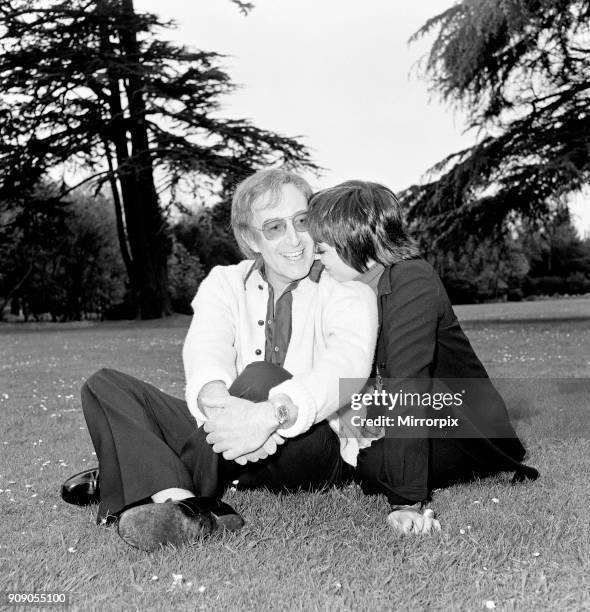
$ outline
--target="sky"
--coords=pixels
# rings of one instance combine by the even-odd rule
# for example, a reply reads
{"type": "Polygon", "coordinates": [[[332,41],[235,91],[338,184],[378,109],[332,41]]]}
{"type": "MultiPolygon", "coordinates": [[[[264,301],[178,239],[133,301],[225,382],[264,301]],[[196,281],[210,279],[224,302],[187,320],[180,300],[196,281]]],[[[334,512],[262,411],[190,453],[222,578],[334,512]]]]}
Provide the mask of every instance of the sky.
{"type": "MultiPolygon", "coordinates": [[[[465,131],[464,116],[429,92],[428,82],[420,78],[418,63],[428,50],[432,36],[408,45],[408,39],[428,19],[452,5],[454,0],[424,0],[412,3],[386,0],[253,0],[255,8],[245,17],[230,0],[135,0],[136,11],[146,10],[177,22],[177,29],[166,31],[164,38],[196,48],[225,54],[222,65],[240,89],[224,101],[223,114],[229,118],[248,118],[258,127],[290,136],[299,136],[310,149],[315,162],[326,169],[321,177],[306,176],[315,190],[354,178],[380,182],[395,190],[400,190],[425,179],[429,168],[449,154],[474,144],[477,135],[465,131]]],[[[573,199],[571,207],[575,224],[582,233],[590,235],[590,191],[573,199]]]]}

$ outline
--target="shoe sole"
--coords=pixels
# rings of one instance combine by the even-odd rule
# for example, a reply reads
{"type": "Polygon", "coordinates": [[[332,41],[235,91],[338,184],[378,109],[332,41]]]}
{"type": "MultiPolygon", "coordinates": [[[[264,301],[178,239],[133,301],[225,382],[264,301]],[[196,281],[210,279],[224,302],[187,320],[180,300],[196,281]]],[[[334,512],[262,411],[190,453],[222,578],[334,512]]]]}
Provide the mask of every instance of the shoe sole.
{"type": "Polygon", "coordinates": [[[244,526],[244,519],[240,515],[236,514],[228,514],[219,516],[212,513],[213,518],[216,528],[223,531],[236,531],[240,529],[244,526]]]}
{"type": "Polygon", "coordinates": [[[134,507],[122,513],[119,519],[118,532],[120,537],[131,546],[147,552],[151,552],[167,544],[180,545],[193,542],[204,536],[210,535],[215,529],[212,520],[208,515],[203,514],[188,518],[177,505],[169,503],[153,503],[134,507]]]}
{"type": "MultiPolygon", "coordinates": [[[[187,504],[187,507],[192,508],[197,507],[204,513],[208,514],[212,517],[215,530],[228,531],[236,531],[242,528],[245,523],[243,518],[230,506],[219,499],[207,497],[201,497],[197,498],[192,498],[199,500],[191,505],[187,504]]],[[[183,506],[183,501],[178,501],[177,504],[183,506]]]]}

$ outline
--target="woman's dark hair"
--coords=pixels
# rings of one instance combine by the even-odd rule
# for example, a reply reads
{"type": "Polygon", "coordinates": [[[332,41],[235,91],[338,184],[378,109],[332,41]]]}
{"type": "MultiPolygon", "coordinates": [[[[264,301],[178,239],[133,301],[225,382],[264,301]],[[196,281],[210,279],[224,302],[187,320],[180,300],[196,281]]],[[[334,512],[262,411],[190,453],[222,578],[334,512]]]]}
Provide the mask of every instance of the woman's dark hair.
{"type": "Polygon", "coordinates": [[[334,247],[340,258],[357,271],[366,272],[368,261],[373,260],[387,266],[403,260],[419,257],[419,252],[414,242],[407,233],[404,226],[401,205],[393,192],[382,184],[356,180],[351,180],[321,191],[312,196],[309,205],[309,230],[312,237],[316,242],[324,242],[334,247]]]}

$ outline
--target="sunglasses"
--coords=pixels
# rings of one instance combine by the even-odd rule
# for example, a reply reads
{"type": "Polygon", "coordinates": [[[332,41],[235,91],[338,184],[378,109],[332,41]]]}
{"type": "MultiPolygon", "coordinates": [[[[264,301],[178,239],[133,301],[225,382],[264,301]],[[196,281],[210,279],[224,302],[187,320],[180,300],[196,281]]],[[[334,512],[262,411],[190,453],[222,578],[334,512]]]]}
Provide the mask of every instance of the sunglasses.
{"type": "Polygon", "coordinates": [[[261,231],[266,239],[273,240],[281,237],[287,232],[287,220],[291,220],[294,228],[298,232],[308,232],[308,211],[301,211],[292,216],[283,218],[271,219],[265,221],[261,228],[253,226],[251,228],[261,231]]]}

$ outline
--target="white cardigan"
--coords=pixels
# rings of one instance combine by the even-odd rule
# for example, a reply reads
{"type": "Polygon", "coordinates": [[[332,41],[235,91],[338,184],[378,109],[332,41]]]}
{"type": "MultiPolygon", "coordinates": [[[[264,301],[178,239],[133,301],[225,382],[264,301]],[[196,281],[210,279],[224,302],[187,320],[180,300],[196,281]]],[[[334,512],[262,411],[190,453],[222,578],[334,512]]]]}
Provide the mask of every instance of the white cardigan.
{"type": "MultiPolygon", "coordinates": [[[[339,379],[357,379],[345,382],[342,405],[350,394],[360,391],[370,373],[377,335],[377,311],[375,293],[361,282],[338,283],[324,272],[317,284],[305,277],[293,291],[292,312],[292,333],[283,367],[294,376],[269,390],[269,398],[280,393],[286,393],[298,408],[298,418],[292,427],[277,432],[284,437],[295,437],[306,431],[315,423],[328,419],[331,427],[340,437],[341,453],[344,460],[355,466],[359,449],[370,445],[370,440],[363,439],[358,432],[349,432],[339,417],[339,379]]],[[[229,387],[250,362],[264,360],[265,326],[257,323],[267,317],[268,286],[256,268],[247,276],[254,262],[247,259],[236,265],[215,267],[202,282],[192,303],[194,315],[184,343],[183,356],[186,378],[186,399],[190,411],[201,427],[206,418],[197,406],[197,396],[205,383],[219,379],[229,387]]]]}

